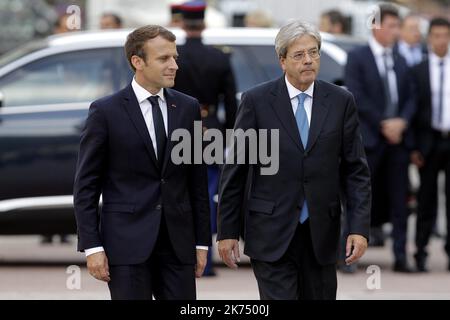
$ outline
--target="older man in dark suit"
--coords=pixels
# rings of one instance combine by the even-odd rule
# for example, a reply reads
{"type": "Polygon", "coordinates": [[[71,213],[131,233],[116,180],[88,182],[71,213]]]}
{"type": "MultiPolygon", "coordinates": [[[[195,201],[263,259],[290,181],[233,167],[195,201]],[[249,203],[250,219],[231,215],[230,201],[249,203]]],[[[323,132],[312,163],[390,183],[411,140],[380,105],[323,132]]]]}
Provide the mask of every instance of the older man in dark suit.
{"type": "MultiPolygon", "coordinates": [[[[278,149],[279,169],[275,174],[264,174],[265,165],[260,161],[252,165],[253,173],[245,225],[245,253],[250,256],[252,265],[258,284],[261,299],[335,299],[337,290],[336,265],[340,232],[341,194],[346,196],[349,231],[346,245],[347,263],[351,264],[360,258],[366,250],[369,231],[370,193],[370,177],[359,130],[358,118],[353,97],[349,92],[329,83],[316,80],[320,64],[321,36],[312,25],[297,20],[281,28],[276,38],[275,48],[285,75],[280,78],[260,85],[246,92],[238,111],[235,129],[278,130],[279,134],[278,149]]],[[[218,233],[219,251],[223,261],[234,269],[239,258],[238,238],[240,229],[240,211],[250,163],[224,165],[219,191],[218,233]]]]}

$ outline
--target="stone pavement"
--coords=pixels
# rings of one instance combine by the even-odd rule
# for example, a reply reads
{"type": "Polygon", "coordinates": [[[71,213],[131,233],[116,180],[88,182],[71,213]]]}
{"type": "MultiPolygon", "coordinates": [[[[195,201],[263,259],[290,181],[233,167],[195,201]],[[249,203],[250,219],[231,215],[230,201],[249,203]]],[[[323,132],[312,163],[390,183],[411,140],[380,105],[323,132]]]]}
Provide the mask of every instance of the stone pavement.
{"type": "MultiPolygon", "coordinates": [[[[75,237],[71,238],[72,243],[68,245],[55,244],[51,245],[41,245],[37,236],[9,237],[1,236],[0,241],[0,299],[110,299],[106,284],[91,278],[84,267],[84,258],[82,254],[76,252],[75,237]],[[66,283],[72,274],[66,272],[69,265],[81,266],[81,290],[67,288],[66,283]]],[[[401,274],[392,272],[391,267],[393,262],[388,243],[384,248],[370,248],[361,261],[355,274],[348,274],[338,273],[338,299],[450,299],[450,274],[447,270],[447,259],[444,254],[442,240],[434,238],[431,244],[429,267],[431,272],[427,274],[401,274]],[[375,264],[380,271],[380,277],[375,279],[376,274],[366,273],[367,268],[375,264]]],[[[237,270],[231,270],[217,263],[216,270],[218,275],[214,277],[205,277],[198,280],[198,299],[225,300],[229,299],[244,300],[258,299],[257,284],[246,258],[242,266],[237,270]]]]}

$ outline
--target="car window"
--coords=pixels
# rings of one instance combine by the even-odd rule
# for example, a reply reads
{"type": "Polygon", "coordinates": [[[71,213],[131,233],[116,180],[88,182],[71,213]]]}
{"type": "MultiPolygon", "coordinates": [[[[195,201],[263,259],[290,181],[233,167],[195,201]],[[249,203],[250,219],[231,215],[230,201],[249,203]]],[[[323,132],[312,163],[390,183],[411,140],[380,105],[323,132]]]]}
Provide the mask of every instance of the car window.
{"type": "Polygon", "coordinates": [[[363,45],[368,41],[363,40],[359,38],[338,37],[337,37],[329,41],[330,42],[336,45],[348,53],[349,52],[353,49],[359,46],[363,45]]]}
{"type": "Polygon", "coordinates": [[[258,84],[278,77],[282,75],[282,71],[279,65],[277,57],[273,46],[265,46],[261,45],[257,46],[244,45],[240,46],[234,45],[236,46],[232,46],[231,61],[236,81],[237,91],[241,92],[245,91],[258,84]]]}
{"type": "Polygon", "coordinates": [[[0,68],[24,56],[43,49],[47,47],[47,43],[43,41],[34,41],[10,51],[0,56],[0,68]]]}
{"type": "Polygon", "coordinates": [[[4,106],[23,106],[41,104],[48,104],[78,102],[89,102],[113,92],[121,85],[121,75],[116,72],[117,68],[115,61],[121,48],[104,48],[64,53],[46,57],[28,64],[8,74],[0,80],[0,90],[4,97],[4,106]]]}
{"type": "Polygon", "coordinates": [[[342,85],[343,81],[344,66],[340,65],[337,61],[330,57],[325,51],[321,50],[320,64],[320,68],[318,76],[318,79],[333,83],[338,85],[342,85]]]}

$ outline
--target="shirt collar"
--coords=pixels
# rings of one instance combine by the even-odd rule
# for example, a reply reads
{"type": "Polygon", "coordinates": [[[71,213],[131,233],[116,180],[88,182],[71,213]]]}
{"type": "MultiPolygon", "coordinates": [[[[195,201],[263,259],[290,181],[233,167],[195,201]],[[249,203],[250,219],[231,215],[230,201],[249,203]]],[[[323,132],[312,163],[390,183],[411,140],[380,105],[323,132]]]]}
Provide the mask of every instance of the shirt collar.
{"type": "Polygon", "coordinates": [[[410,45],[404,41],[403,40],[399,40],[398,42],[398,46],[403,48],[404,49],[409,50],[413,49],[414,50],[420,50],[421,48],[421,44],[419,43],[414,45],[410,45]]]}
{"type": "Polygon", "coordinates": [[[444,64],[446,65],[450,63],[450,51],[442,58],[437,56],[433,51],[430,51],[429,54],[429,59],[432,65],[433,64],[438,65],[443,59],[445,62],[444,64]]]}
{"type": "MultiPolygon", "coordinates": [[[[286,75],[285,77],[285,80],[286,84],[290,99],[292,99],[298,96],[302,91],[293,86],[288,80],[286,75]]],[[[307,90],[302,93],[306,93],[309,97],[313,98],[314,87],[314,81],[308,88],[307,90]]]]}
{"type": "Polygon", "coordinates": [[[383,47],[374,37],[370,37],[369,40],[369,45],[372,51],[375,56],[381,56],[386,50],[390,55],[392,52],[392,47],[383,47]]]}
{"type": "MultiPolygon", "coordinates": [[[[134,77],[133,78],[132,83],[131,85],[139,103],[141,103],[148,99],[149,97],[154,96],[154,95],[149,92],[136,81],[134,77]]],[[[163,101],[165,101],[164,94],[164,90],[162,87],[159,92],[156,95],[163,101]]]]}

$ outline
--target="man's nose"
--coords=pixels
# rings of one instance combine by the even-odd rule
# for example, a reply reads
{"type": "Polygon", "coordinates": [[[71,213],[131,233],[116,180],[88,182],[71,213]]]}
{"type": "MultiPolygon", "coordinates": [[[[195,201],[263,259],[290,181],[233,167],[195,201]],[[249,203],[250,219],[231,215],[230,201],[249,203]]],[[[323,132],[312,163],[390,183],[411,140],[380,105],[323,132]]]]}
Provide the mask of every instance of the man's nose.
{"type": "Polygon", "coordinates": [[[178,66],[175,59],[172,58],[172,63],[170,67],[172,69],[178,70],[178,66]]]}
{"type": "Polygon", "coordinates": [[[310,54],[306,54],[304,60],[303,59],[303,64],[304,64],[308,65],[312,63],[312,61],[313,61],[309,55],[310,54]]]}

